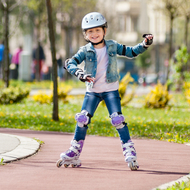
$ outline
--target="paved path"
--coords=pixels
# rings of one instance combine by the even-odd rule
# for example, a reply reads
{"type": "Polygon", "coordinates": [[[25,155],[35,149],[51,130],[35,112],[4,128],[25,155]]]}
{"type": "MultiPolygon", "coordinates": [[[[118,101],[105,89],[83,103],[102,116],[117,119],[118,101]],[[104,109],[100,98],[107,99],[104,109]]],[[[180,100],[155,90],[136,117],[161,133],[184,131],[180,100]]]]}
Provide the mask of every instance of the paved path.
{"type": "MultiPolygon", "coordinates": [[[[137,171],[130,171],[125,162],[123,157],[119,138],[90,136],[87,136],[81,156],[82,164],[81,168],[63,168],[65,167],[57,168],[56,163],[61,152],[67,150],[70,146],[70,142],[73,138],[73,134],[60,133],[56,132],[45,132],[25,130],[9,129],[0,128],[0,133],[32,138],[38,138],[45,143],[36,154],[30,157],[13,162],[0,167],[0,189],[7,190],[13,189],[16,190],[34,190],[54,190],[52,189],[61,190],[65,189],[80,190],[119,190],[150,190],[160,185],[171,181],[176,180],[190,172],[190,147],[185,145],[165,142],[155,140],[133,139],[138,155],[138,161],[140,165],[140,169],[137,171]]],[[[14,145],[18,144],[17,140],[14,145]]]]}

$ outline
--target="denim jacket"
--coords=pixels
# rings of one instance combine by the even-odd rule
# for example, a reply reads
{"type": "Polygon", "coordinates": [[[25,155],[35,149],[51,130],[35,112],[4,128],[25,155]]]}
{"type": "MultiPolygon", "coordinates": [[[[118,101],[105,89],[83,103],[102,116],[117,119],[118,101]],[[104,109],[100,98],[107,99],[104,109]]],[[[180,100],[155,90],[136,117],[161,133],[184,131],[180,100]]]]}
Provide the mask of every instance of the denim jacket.
{"type": "MultiPolygon", "coordinates": [[[[129,58],[133,58],[140,54],[144,52],[147,48],[143,46],[143,43],[138,44],[135,46],[131,47],[120,44],[115,41],[111,40],[105,40],[105,42],[109,59],[106,75],[106,79],[107,83],[110,83],[115,82],[119,79],[119,75],[117,67],[117,54],[125,56],[129,58]]],[[[71,58],[68,60],[65,66],[67,70],[70,74],[74,75],[77,69],[78,69],[77,65],[82,63],[84,60],[85,65],[84,66],[84,73],[87,74],[91,74],[91,77],[96,77],[97,65],[97,59],[96,52],[92,44],[90,43],[89,43],[84,46],[80,48],[78,52],[71,58]]]]}

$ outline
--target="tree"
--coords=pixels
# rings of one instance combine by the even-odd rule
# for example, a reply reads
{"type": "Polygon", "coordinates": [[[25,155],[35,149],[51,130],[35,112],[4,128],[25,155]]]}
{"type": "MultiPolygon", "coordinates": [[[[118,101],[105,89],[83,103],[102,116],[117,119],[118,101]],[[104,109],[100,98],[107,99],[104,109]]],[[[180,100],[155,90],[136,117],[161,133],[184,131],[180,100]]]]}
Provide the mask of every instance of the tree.
{"type": "Polygon", "coordinates": [[[3,9],[3,5],[1,1],[0,3],[0,19],[1,17],[0,22],[0,39],[2,39],[3,33],[3,14],[4,16],[3,9]]]}
{"type": "Polygon", "coordinates": [[[182,3],[180,9],[181,7],[181,16],[182,14],[185,18],[185,27],[184,42],[185,46],[189,45],[188,44],[188,25],[190,21],[190,1],[188,0],[184,0],[182,3]]]}
{"type": "MultiPolygon", "coordinates": [[[[30,1],[25,0],[25,4],[29,9],[28,13],[31,14],[32,14],[33,17],[30,17],[32,22],[33,22],[33,26],[35,27],[36,31],[36,48],[37,50],[36,55],[37,59],[36,57],[37,62],[36,66],[36,70],[39,71],[40,63],[40,48],[37,48],[40,46],[41,36],[41,30],[44,23],[46,23],[47,16],[45,10],[46,12],[45,8],[46,6],[45,1],[34,0],[30,0],[30,1]]],[[[38,72],[36,72],[36,78],[39,82],[40,80],[40,73],[38,72]]]]}
{"type": "Polygon", "coordinates": [[[75,50],[79,48],[79,39],[81,35],[81,22],[84,15],[88,13],[97,9],[96,6],[97,1],[95,0],[79,0],[81,1],[75,0],[54,0],[53,4],[56,8],[58,17],[58,21],[61,25],[62,34],[65,34],[65,49],[66,53],[65,58],[68,58],[72,56],[75,50]],[[73,47],[73,38],[75,34],[76,36],[77,42],[76,47],[73,47]]]}
{"type": "Polygon", "coordinates": [[[53,115],[52,115],[54,120],[58,121],[59,120],[58,111],[58,95],[57,90],[58,86],[57,81],[57,63],[56,56],[55,43],[55,39],[54,26],[52,16],[52,11],[51,0],[46,0],[46,4],[48,20],[49,36],[51,47],[51,51],[53,67],[53,75],[52,73],[53,79],[53,86],[54,84],[53,91],[53,115]]]}
{"type": "Polygon", "coordinates": [[[15,8],[18,8],[21,3],[21,0],[2,0],[1,2],[1,6],[0,6],[3,13],[3,35],[5,48],[4,57],[5,58],[3,62],[2,70],[3,76],[3,80],[5,83],[5,87],[9,88],[9,67],[10,63],[9,48],[10,28],[9,30],[10,19],[9,18],[11,13],[14,13],[15,8]]]}
{"type": "MultiPolygon", "coordinates": [[[[174,19],[180,16],[180,7],[183,1],[184,0],[163,0],[159,1],[155,0],[155,6],[158,10],[162,10],[164,14],[168,16],[169,18],[169,45],[168,58],[170,59],[172,58],[173,50],[173,25],[174,19]]],[[[169,75],[169,71],[170,65],[168,65],[166,75],[166,79],[168,79],[169,75]]]]}
{"type": "MultiPolygon", "coordinates": [[[[179,12],[179,8],[183,0],[161,0],[163,1],[165,5],[165,9],[169,17],[170,22],[169,37],[170,35],[169,44],[169,59],[173,58],[172,57],[173,51],[172,52],[173,46],[173,25],[174,19],[180,15],[179,12]]],[[[169,75],[169,67],[168,65],[167,70],[166,79],[168,79],[169,75]]]]}
{"type": "Polygon", "coordinates": [[[9,88],[9,62],[10,64],[9,57],[9,17],[10,1],[8,0],[6,1],[2,1],[2,8],[4,15],[4,21],[3,25],[4,27],[3,34],[4,38],[4,42],[5,50],[4,48],[5,53],[4,54],[4,58],[5,58],[3,62],[2,71],[3,75],[3,79],[5,83],[5,87],[9,88]]]}
{"type": "Polygon", "coordinates": [[[183,45],[180,49],[176,50],[175,54],[175,58],[174,69],[175,69],[174,78],[176,86],[177,91],[178,90],[182,90],[183,84],[186,78],[187,77],[185,77],[188,72],[187,70],[187,66],[188,62],[190,59],[190,53],[188,53],[187,48],[187,47],[183,45]]]}

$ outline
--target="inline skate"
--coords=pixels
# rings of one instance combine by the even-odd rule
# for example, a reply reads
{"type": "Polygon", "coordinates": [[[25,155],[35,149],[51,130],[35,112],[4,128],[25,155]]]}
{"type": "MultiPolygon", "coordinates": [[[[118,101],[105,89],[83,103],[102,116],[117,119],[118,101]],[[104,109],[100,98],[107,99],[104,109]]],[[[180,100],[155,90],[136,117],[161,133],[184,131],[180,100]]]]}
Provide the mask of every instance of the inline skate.
{"type": "Polygon", "coordinates": [[[125,160],[128,164],[128,167],[132,170],[137,170],[139,167],[137,160],[136,152],[134,147],[134,143],[130,140],[126,143],[123,143],[122,141],[123,155],[125,156],[125,160]]]}
{"type": "Polygon", "coordinates": [[[80,154],[81,153],[84,142],[84,140],[76,141],[77,140],[72,140],[71,142],[71,146],[67,151],[60,154],[60,158],[57,162],[56,164],[59,169],[63,164],[66,169],[71,163],[71,165],[73,168],[82,166],[81,165],[81,162],[79,158],[80,154]]]}

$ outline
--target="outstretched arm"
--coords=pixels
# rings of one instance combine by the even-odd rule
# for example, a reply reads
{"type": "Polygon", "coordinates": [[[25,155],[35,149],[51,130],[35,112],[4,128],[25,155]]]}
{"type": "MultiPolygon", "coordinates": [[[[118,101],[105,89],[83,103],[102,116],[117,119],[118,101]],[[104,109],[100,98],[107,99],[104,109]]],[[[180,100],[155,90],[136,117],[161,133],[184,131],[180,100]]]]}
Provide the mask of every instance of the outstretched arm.
{"type": "Polygon", "coordinates": [[[121,44],[117,44],[117,54],[125,56],[129,58],[133,58],[144,52],[153,42],[153,35],[151,34],[144,34],[143,36],[144,40],[140,43],[132,47],[130,46],[126,46],[121,44]]]}

